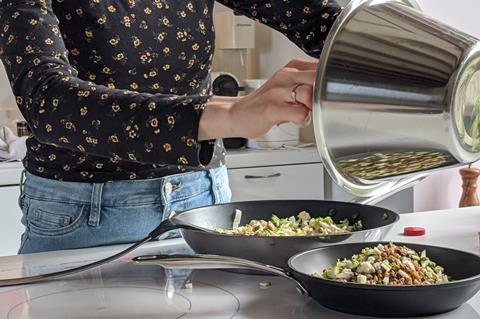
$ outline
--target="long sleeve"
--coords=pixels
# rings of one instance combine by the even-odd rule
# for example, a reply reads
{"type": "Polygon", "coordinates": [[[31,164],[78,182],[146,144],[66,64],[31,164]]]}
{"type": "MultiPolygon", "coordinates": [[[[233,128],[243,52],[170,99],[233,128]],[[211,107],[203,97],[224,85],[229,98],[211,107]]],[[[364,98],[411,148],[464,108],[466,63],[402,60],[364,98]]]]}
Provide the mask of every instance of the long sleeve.
{"type": "Polygon", "coordinates": [[[282,33],[309,55],[315,57],[319,57],[323,48],[324,42],[331,28],[342,9],[342,8],[335,0],[315,0],[311,1],[305,0],[216,0],[219,2],[231,8],[236,12],[254,19],[282,33]]]}
{"type": "MultiPolygon", "coordinates": [[[[0,0],[0,55],[5,65],[18,106],[29,124],[36,139],[42,143],[101,157],[109,158],[114,163],[121,160],[157,164],[187,165],[194,167],[202,167],[199,157],[202,144],[197,141],[199,120],[208,97],[205,92],[197,95],[176,95],[140,93],[127,90],[114,89],[81,79],[76,70],[70,65],[57,18],[53,12],[51,0],[0,0]]],[[[212,150],[206,158],[211,158],[212,150]]]]}

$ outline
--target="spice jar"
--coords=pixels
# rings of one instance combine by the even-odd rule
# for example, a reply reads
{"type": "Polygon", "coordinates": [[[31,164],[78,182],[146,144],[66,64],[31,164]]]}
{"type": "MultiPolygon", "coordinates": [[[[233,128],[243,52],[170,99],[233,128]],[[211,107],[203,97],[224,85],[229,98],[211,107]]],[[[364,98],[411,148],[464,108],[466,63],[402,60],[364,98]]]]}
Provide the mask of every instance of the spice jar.
{"type": "Polygon", "coordinates": [[[30,130],[28,125],[26,121],[18,121],[16,125],[17,129],[17,136],[21,137],[25,136],[29,136],[30,134],[30,130]]]}

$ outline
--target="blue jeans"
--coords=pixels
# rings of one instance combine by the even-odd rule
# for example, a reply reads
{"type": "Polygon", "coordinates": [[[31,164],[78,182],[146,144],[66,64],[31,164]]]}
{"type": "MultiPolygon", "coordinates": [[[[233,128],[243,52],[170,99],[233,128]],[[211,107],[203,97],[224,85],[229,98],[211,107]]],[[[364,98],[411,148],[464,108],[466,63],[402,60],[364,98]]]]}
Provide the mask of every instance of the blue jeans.
{"type": "Polygon", "coordinates": [[[20,204],[23,214],[22,222],[25,226],[19,254],[56,250],[70,249],[136,242],[145,237],[163,220],[168,218],[173,212],[178,213],[188,209],[231,201],[231,196],[226,168],[222,167],[205,171],[184,173],[151,180],[123,181],[115,181],[103,183],[81,183],[50,180],[27,173],[20,197],[20,204]]]}

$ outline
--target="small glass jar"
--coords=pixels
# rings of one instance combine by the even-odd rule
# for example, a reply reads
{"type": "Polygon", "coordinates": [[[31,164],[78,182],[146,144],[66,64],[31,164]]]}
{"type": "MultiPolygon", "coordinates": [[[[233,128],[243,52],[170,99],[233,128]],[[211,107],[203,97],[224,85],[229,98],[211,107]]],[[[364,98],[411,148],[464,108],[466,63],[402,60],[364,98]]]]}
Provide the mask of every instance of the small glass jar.
{"type": "Polygon", "coordinates": [[[30,130],[27,122],[25,121],[18,121],[16,125],[17,129],[17,136],[21,137],[25,136],[29,136],[30,134],[30,130]]]}

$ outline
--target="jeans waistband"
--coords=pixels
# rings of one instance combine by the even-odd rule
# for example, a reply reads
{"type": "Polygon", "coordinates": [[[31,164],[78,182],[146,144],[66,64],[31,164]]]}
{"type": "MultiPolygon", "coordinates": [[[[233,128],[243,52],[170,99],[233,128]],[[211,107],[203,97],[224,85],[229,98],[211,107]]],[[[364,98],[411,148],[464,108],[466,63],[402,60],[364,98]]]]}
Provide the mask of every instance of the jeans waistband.
{"type": "Polygon", "coordinates": [[[225,166],[208,170],[177,174],[150,180],[133,180],[115,181],[103,183],[92,183],[57,181],[37,176],[27,172],[25,177],[25,181],[21,186],[23,194],[36,199],[63,202],[92,204],[92,208],[97,208],[93,205],[104,206],[118,206],[139,205],[157,202],[162,204],[196,195],[228,182],[227,172],[225,166]]]}

